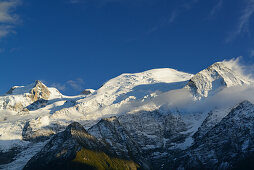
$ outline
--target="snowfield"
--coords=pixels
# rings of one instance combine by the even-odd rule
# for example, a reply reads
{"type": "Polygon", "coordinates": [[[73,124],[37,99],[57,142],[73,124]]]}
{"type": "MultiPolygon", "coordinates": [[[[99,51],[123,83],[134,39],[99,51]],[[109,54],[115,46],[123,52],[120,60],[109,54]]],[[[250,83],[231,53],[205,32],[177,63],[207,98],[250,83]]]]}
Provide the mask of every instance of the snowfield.
{"type": "MultiPolygon", "coordinates": [[[[222,94],[226,94],[230,96],[229,92],[231,88],[242,89],[237,92],[244,94],[243,91],[252,92],[253,80],[248,76],[244,75],[237,65],[237,61],[226,61],[216,63],[209,67],[194,75],[168,68],[149,70],[141,73],[127,74],[123,74],[106,82],[102,87],[97,90],[88,89],[77,96],[66,96],[62,94],[56,89],[52,87],[48,87],[39,81],[26,86],[14,86],[5,94],[0,97],[0,155],[9,152],[13,149],[18,152],[10,156],[10,162],[0,163],[0,168],[5,169],[22,169],[28,160],[42,148],[53,135],[62,131],[71,123],[76,121],[82,124],[86,129],[90,129],[91,134],[99,138],[103,138],[98,129],[94,128],[101,119],[117,116],[120,123],[123,127],[129,131],[133,139],[137,140],[138,145],[142,148],[144,152],[152,153],[154,160],[169,156],[168,151],[175,150],[183,150],[187,149],[195,143],[195,140],[199,139],[227,116],[231,109],[237,104],[241,102],[237,99],[225,103],[223,107],[214,101],[221,102],[218,98],[222,94]]],[[[239,96],[239,100],[246,98],[252,103],[254,100],[249,95],[239,96]]],[[[242,148],[246,150],[248,141],[243,142],[242,148]]]]}

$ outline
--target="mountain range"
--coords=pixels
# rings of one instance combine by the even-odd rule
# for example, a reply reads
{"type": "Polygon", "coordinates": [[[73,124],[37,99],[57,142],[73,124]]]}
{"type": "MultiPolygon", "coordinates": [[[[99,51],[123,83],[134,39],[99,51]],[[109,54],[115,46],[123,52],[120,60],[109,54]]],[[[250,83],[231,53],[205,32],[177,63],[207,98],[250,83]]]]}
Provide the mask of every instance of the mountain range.
{"type": "Polygon", "coordinates": [[[237,60],[229,60],[215,63],[207,68],[194,75],[169,68],[155,69],[133,74],[123,74],[106,82],[98,90],[84,89],[78,96],[66,96],[53,87],[48,87],[38,80],[28,86],[14,86],[0,98],[0,169],[7,169],[150,169],[253,169],[254,166],[251,161],[254,157],[254,81],[251,75],[246,75],[237,60]]]}

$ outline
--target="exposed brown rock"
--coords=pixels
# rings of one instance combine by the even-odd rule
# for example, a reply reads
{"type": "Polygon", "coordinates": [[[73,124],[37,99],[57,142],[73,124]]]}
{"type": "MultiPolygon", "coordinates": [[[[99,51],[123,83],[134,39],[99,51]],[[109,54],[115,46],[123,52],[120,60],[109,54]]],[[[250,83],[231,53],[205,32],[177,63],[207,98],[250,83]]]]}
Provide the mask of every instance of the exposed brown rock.
{"type": "Polygon", "coordinates": [[[94,92],[94,90],[92,89],[85,89],[85,90],[81,92],[81,94],[88,95],[94,92]]]}
{"type": "Polygon", "coordinates": [[[33,100],[31,101],[37,101],[38,99],[42,99],[46,100],[49,99],[50,95],[50,91],[48,90],[47,86],[46,86],[41,82],[38,80],[35,83],[35,84],[34,88],[31,89],[29,97],[33,100]]]}
{"type": "Polygon", "coordinates": [[[19,112],[20,111],[24,109],[24,105],[23,107],[22,103],[16,103],[13,105],[8,105],[8,109],[11,110],[19,112]]]}

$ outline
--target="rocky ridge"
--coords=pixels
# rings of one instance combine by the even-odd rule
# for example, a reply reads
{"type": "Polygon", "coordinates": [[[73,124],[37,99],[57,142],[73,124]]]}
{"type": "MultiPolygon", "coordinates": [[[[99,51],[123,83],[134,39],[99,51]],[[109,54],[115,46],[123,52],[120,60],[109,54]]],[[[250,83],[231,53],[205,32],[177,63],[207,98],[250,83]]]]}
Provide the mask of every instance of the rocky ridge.
{"type": "Polygon", "coordinates": [[[109,144],[105,141],[101,141],[97,140],[94,136],[90,135],[79,123],[75,122],[67,126],[66,130],[56,135],[46,144],[44,148],[31,159],[26,165],[23,169],[56,169],[60,168],[75,169],[136,169],[141,167],[130,158],[132,157],[126,157],[122,154],[118,155],[116,152],[122,148],[114,148],[117,150],[113,150],[108,146],[109,144]]]}

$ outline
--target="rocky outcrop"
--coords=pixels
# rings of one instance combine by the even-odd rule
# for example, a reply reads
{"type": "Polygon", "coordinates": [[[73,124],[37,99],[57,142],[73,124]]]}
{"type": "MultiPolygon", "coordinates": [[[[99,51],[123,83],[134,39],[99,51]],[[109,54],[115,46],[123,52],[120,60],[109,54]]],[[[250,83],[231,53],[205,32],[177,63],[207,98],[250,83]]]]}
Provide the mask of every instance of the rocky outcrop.
{"type": "Polygon", "coordinates": [[[179,144],[183,143],[190,134],[184,133],[187,129],[187,127],[180,116],[169,113],[167,114],[163,114],[158,111],[153,111],[149,112],[145,111],[142,111],[137,113],[132,114],[128,114],[117,117],[104,118],[91,128],[90,127],[89,132],[101,140],[106,141],[110,144],[110,149],[121,151],[117,154],[133,158],[142,165],[143,168],[156,168],[161,167],[162,164],[166,162],[167,158],[170,153],[176,149],[169,149],[175,144],[179,144]],[[140,160],[148,160],[149,164],[147,161],[140,162],[140,160]],[[120,150],[117,148],[121,148],[120,150]]]}
{"type": "Polygon", "coordinates": [[[150,163],[152,169],[161,168],[168,158],[170,153],[175,150],[174,145],[181,145],[189,135],[184,133],[188,128],[179,115],[173,114],[171,113],[163,114],[158,111],[141,111],[141,112],[119,116],[119,121],[125,129],[126,129],[137,144],[142,152],[142,154],[150,163]]]}
{"type": "Polygon", "coordinates": [[[182,156],[179,156],[174,163],[172,162],[168,163],[171,165],[176,165],[170,168],[199,169],[239,169],[240,167],[244,167],[250,169],[254,168],[253,164],[244,165],[244,162],[250,162],[254,155],[254,105],[248,101],[244,101],[230,111],[230,113],[225,117],[216,125],[206,133],[203,137],[198,140],[187,150],[182,153],[182,156]]]}
{"type": "Polygon", "coordinates": [[[31,98],[32,101],[34,102],[40,99],[48,100],[50,96],[50,92],[46,85],[44,85],[41,81],[37,80],[36,79],[34,87],[30,90],[28,97],[31,98]]]}
{"type": "Polygon", "coordinates": [[[198,129],[198,130],[193,136],[193,137],[195,140],[199,140],[209,131],[219,123],[230,111],[231,110],[227,108],[225,109],[215,109],[209,112],[207,116],[198,129]]]}
{"type": "Polygon", "coordinates": [[[14,147],[12,148],[6,152],[2,152],[0,149],[0,165],[9,163],[15,160],[15,158],[14,160],[15,156],[17,156],[18,152],[19,154],[21,149],[16,147],[14,147]]]}
{"type": "Polygon", "coordinates": [[[21,102],[16,102],[18,103],[14,103],[14,105],[12,105],[6,104],[6,109],[15,111],[20,112],[20,111],[25,112],[27,112],[28,111],[21,102]]]}
{"type": "Polygon", "coordinates": [[[95,125],[88,130],[88,131],[102,141],[106,141],[110,146],[111,150],[113,150],[117,155],[117,156],[135,160],[137,162],[143,167],[147,169],[148,169],[148,162],[142,157],[142,153],[139,146],[138,145],[130,135],[128,131],[121,125],[117,118],[118,117],[109,117],[111,118],[106,118],[102,119],[95,125]]]}
{"type": "Polygon", "coordinates": [[[0,109],[5,109],[14,111],[19,112],[29,112],[27,111],[32,110],[36,107],[37,108],[45,106],[45,105],[50,97],[51,93],[47,86],[42,83],[42,82],[38,80],[33,84],[31,84],[27,86],[15,86],[10,89],[6,94],[5,96],[0,96],[0,109]]]}
{"type": "Polygon", "coordinates": [[[87,95],[91,94],[95,92],[95,90],[91,89],[86,89],[82,91],[81,94],[86,95],[87,95]]]}
{"type": "Polygon", "coordinates": [[[38,100],[34,102],[25,108],[26,109],[29,111],[38,110],[36,109],[42,108],[47,106],[48,102],[48,100],[42,99],[38,99],[38,100]]]}
{"type": "Polygon", "coordinates": [[[28,162],[24,168],[25,170],[32,169],[136,169],[141,166],[129,159],[126,159],[124,156],[120,157],[113,151],[108,147],[110,145],[108,143],[100,141],[93,136],[88,133],[79,123],[75,122],[67,126],[66,130],[54,136],[44,148],[38,153],[28,162]]]}
{"type": "Polygon", "coordinates": [[[8,92],[5,93],[8,95],[14,94],[13,93],[13,91],[20,86],[14,86],[10,88],[8,92]]]}
{"type": "Polygon", "coordinates": [[[48,121],[49,121],[47,116],[45,117],[39,118],[32,120],[28,121],[24,126],[22,134],[22,139],[26,141],[36,142],[40,141],[44,141],[48,139],[49,139],[49,137],[56,133],[55,132],[52,128],[52,127],[47,126],[49,125],[48,121]]]}
{"type": "Polygon", "coordinates": [[[158,151],[158,148],[162,149],[167,146],[168,148],[172,142],[176,143],[180,143],[184,141],[186,134],[180,134],[188,129],[180,116],[169,112],[168,114],[163,114],[158,111],[142,111],[134,114],[128,114],[120,116],[119,119],[120,123],[126,128],[139,144],[145,150],[147,149],[150,153],[151,150],[158,151]],[[165,142],[164,139],[168,139],[165,142]]]}

